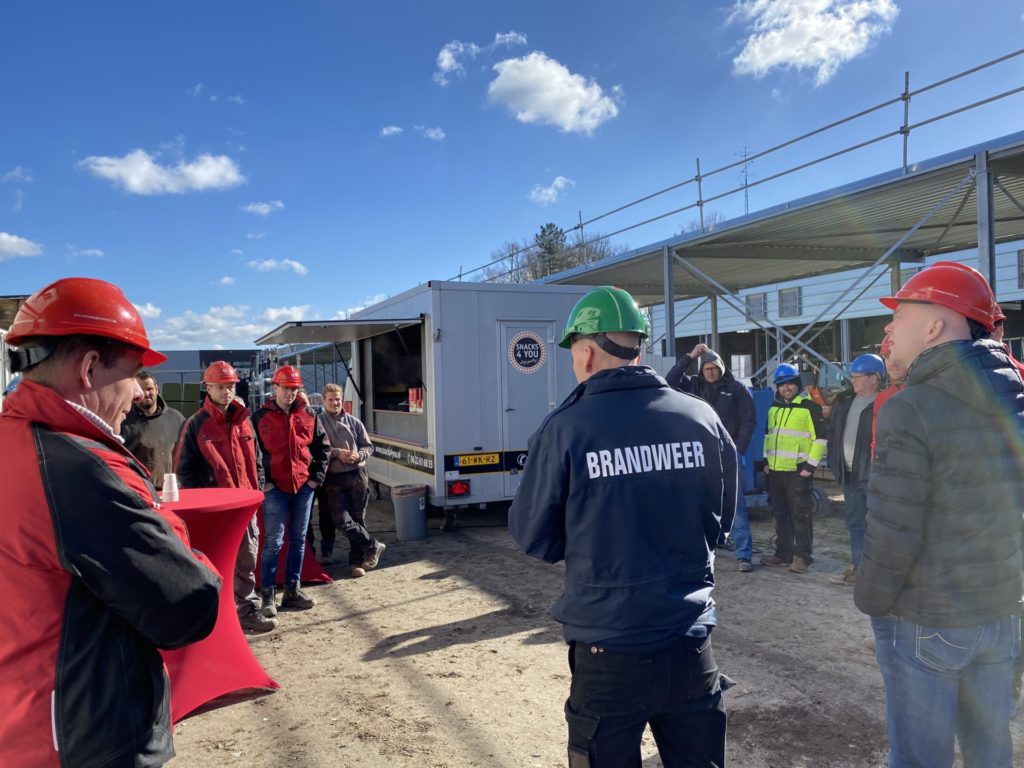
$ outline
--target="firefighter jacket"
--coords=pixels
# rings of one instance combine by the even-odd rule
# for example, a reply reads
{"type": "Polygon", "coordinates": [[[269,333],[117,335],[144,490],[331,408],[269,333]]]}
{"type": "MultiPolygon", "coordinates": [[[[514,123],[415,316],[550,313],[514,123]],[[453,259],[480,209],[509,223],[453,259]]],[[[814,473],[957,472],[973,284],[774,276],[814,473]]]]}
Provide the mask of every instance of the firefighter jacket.
{"type": "Polygon", "coordinates": [[[768,413],[764,443],[764,456],[769,470],[776,472],[814,471],[815,467],[823,460],[826,450],[826,430],[821,407],[801,392],[788,404],[777,395],[768,413]]]}
{"type": "Polygon", "coordinates": [[[855,584],[855,605],[871,617],[894,614],[916,623],[936,627],[970,627],[1019,613],[1022,588],[1021,524],[1024,511],[1024,483],[1019,462],[1024,452],[1024,382],[997,341],[954,341],[924,351],[910,366],[903,390],[892,396],[878,415],[876,448],[867,491],[867,529],[863,558],[855,584]]]}
{"type": "Polygon", "coordinates": [[[184,488],[203,488],[210,487],[262,489],[264,478],[260,455],[256,448],[255,432],[250,421],[250,411],[237,400],[231,401],[226,412],[221,411],[208,396],[202,408],[188,419],[184,427],[175,463],[180,486],[184,488]]]}
{"type": "Polygon", "coordinates": [[[526,554],[551,563],[565,561],[565,591],[552,609],[568,641],[603,642],[621,646],[641,646],[668,641],[687,632],[696,621],[713,624],[713,554],[721,532],[728,529],[735,509],[737,478],[735,445],[707,402],[675,391],[649,367],[630,366],[598,372],[583,383],[546,418],[529,442],[528,461],[508,517],[511,534],[526,554]]]}
{"type": "Polygon", "coordinates": [[[325,478],[328,461],[329,444],[323,426],[319,422],[315,411],[301,398],[296,399],[287,413],[280,408],[274,398],[265,402],[252,418],[265,476],[265,484],[271,484],[284,493],[295,493],[310,480],[322,485],[325,478]]]}
{"type": "Polygon", "coordinates": [[[147,472],[118,441],[49,388],[25,379],[5,401],[0,420],[0,485],[3,489],[3,524],[0,528],[0,583],[4,597],[5,628],[0,634],[0,766],[161,766],[174,755],[170,729],[169,685],[158,648],[179,648],[208,636],[217,619],[219,579],[202,556],[190,551],[184,522],[159,504],[147,472]]]}
{"type": "Polygon", "coordinates": [[[855,395],[851,390],[840,395],[832,405],[828,426],[828,439],[827,454],[829,458],[829,466],[837,482],[863,489],[867,484],[872,452],[871,446],[874,428],[874,401],[861,411],[858,421],[854,453],[851,470],[847,470],[843,447],[844,433],[848,417],[855,395]]]}
{"type": "Polygon", "coordinates": [[[701,366],[709,362],[717,363],[722,371],[722,377],[713,384],[705,380],[701,372],[696,375],[687,375],[686,371],[692,362],[688,356],[683,355],[666,376],[667,383],[679,390],[700,397],[711,405],[728,431],[741,455],[746,453],[757,425],[756,407],[749,391],[726,367],[718,354],[711,352],[699,356],[697,360],[701,366]]]}
{"type": "Polygon", "coordinates": [[[176,446],[185,418],[179,411],[166,405],[163,397],[157,394],[157,407],[153,414],[146,414],[134,405],[122,424],[120,433],[126,447],[148,470],[157,489],[161,489],[164,474],[174,472],[174,455],[176,446]]]}

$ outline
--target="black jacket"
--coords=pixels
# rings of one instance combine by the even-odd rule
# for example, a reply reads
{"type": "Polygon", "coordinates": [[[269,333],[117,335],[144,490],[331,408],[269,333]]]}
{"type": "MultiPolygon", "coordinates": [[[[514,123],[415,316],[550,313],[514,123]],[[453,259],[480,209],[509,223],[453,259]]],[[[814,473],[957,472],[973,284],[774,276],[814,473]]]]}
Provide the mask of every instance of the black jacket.
{"type": "Polygon", "coordinates": [[[1024,453],[1024,383],[999,343],[983,340],[951,342],[922,352],[909,369],[904,390],[891,397],[878,414],[876,452],[870,474],[867,497],[868,509],[864,558],[855,583],[855,603],[861,611],[874,617],[894,613],[918,624],[937,627],[969,627],[1019,613],[1023,586],[1022,575],[1021,532],[1024,507],[1024,479],[1020,463],[1024,453]]]}
{"type": "Polygon", "coordinates": [[[554,617],[563,624],[566,640],[639,645],[661,642],[685,633],[698,619],[711,624],[714,549],[724,525],[727,531],[735,509],[737,477],[735,448],[719,419],[704,401],[675,392],[649,368],[639,366],[600,371],[578,387],[557,410],[552,411],[529,441],[529,456],[518,492],[509,512],[509,528],[516,541],[528,555],[553,563],[566,560],[564,593],[553,608],[554,617]]]}
{"type": "Polygon", "coordinates": [[[867,485],[871,462],[871,453],[873,408],[871,403],[860,414],[856,437],[852,470],[847,472],[844,455],[844,433],[849,412],[855,396],[851,390],[841,394],[832,405],[829,419],[827,453],[829,466],[838,484],[848,483],[861,488],[867,485]]]}
{"type": "MultiPolygon", "coordinates": [[[[693,360],[684,354],[666,375],[666,381],[673,387],[683,392],[697,396],[711,404],[734,442],[739,454],[745,454],[757,425],[756,410],[752,396],[746,387],[735,379],[732,373],[721,364],[724,372],[721,378],[713,384],[706,381],[702,375],[687,375],[686,373],[693,360]]],[[[703,354],[698,360],[705,360],[703,354]]]]}

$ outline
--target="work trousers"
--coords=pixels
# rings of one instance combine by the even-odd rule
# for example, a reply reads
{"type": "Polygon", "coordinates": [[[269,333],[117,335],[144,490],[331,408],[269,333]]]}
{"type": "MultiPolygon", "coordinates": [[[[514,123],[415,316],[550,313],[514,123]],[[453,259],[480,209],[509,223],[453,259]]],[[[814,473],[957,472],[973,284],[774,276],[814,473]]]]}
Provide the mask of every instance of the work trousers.
{"type": "MultiPolygon", "coordinates": [[[[336,535],[336,530],[333,522],[324,484],[315,489],[314,497],[320,534],[320,551],[322,559],[332,556],[336,535]]],[[[312,518],[312,514],[307,530],[307,545],[315,550],[315,538],[312,518]]]]}
{"type": "Polygon", "coordinates": [[[794,555],[799,556],[808,562],[812,562],[813,516],[813,499],[811,495],[812,477],[803,477],[797,472],[783,472],[771,471],[768,476],[768,487],[776,535],[776,548],[775,555],[783,560],[791,560],[794,555]]]}
{"type": "Polygon", "coordinates": [[[352,471],[327,474],[324,489],[334,528],[341,530],[350,542],[349,565],[358,565],[362,563],[366,554],[373,550],[376,542],[366,529],[364,521],[369,494],[368,473],[364,465],[352,471]]]}
{"type": "Polygon", "coordinates": [[[569,650],[569,664],[572,675],[570,694],[565,706],[565,715],[568,725],[569,768],[641,768],[640,746],[645,726],[649,723],[665,768],[721,768],[725,758],[726,717],[719,674],[709,638],[682,638],[670,647],[651,653],[625,653],[608,650],[597,644],[571,643],[569,650]]]}
{"type": "Polygon", "coordinates": [[[244,617],[260,609],[260,600],[257,594],[255,572],[259,550],[259,533],[257,516],[254,514],[247,527],[241,541],[235,565],[233,585],[236,609],[239,617],[244,617]]]}

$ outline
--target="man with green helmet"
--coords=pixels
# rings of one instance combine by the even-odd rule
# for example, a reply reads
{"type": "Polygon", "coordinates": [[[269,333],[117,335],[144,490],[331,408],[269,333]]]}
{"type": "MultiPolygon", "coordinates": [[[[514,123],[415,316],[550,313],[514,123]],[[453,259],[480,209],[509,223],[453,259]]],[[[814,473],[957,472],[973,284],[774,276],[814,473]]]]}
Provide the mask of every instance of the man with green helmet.
{"type": "Polygon", "coordinates": [[[721,693],[723,687],[709,639],[717,620],[712,597],[714,551],[720,533],[729,526],[735,507],[737,480],[735,446],[713,409],[705,401],[677,392],[652,370],[639,364],[642,341],[650,335],[647,320],[627,291],[601,286],[588,292],[572,310],[560,346],[570,350],[579,386],[544,421],[529,442],[529,456],[518,492],[509,513],[509,530],[527,555],[552,563],[565,560],[565,588],[552,613],[565,628],[572,682],[565,710],[568,727],[569,765],[578,768],[639,764],[641,737],[649,722],[665,767],[724,765],[726,717],[721,693]]]}

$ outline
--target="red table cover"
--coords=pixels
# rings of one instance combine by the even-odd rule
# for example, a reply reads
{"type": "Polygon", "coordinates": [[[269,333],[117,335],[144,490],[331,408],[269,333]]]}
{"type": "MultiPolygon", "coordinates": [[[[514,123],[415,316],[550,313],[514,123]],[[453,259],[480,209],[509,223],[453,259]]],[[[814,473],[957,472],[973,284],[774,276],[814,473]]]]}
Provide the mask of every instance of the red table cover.
{"type": "Polygon", "coordinates": [[[234,567],[243,533],[256,509],[263,501],[263,492],[246,489],[180,489],[180,501],[163,504],[183,519],[187,526],[192,546],[208,556],[222,577],[217,621],[211,634],[203,640],[181,649],[161,652],[170,677],[172,722],[178,722],[199,708],[225,696],[243,691],[249,692],[223,700],[220,704],[236,703],[280,687],[263,669],[251,651],[238,620],[233,591],[234,567]]]}

